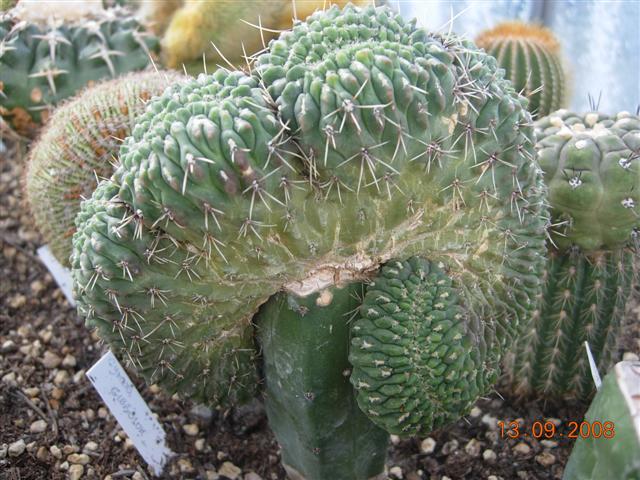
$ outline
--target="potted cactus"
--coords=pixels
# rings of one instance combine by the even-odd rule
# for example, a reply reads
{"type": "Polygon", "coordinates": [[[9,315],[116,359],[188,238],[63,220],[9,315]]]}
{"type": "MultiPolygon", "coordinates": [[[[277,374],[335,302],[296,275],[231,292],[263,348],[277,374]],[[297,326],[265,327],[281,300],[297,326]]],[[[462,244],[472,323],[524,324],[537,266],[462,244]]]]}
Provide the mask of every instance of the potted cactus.
{"type": "Polygon", "coordinates": [[[235,405],[263,391],[271,427],[281,445],[283,461],[291,478],[326,479],[364,479],[383,475],[388,432],[404,435],[426,432],[462,415],[498,378],[500,361],[528,323],[541,285],[547,217],[540,172],[534,161],[533,129],[525,101],[501,75],[495,60],[464,39],[426,32],[385,7],[347,7],[318,12],[271,42],[267,51],[256,58],[250,73],[221,70],[174,86],[150,103],[120,150],[120,164],[111,178],[101,183],[77,215],[71,262],[79,312],[115,350],[147,379],[185,397],[216,405],[235,405]]]}

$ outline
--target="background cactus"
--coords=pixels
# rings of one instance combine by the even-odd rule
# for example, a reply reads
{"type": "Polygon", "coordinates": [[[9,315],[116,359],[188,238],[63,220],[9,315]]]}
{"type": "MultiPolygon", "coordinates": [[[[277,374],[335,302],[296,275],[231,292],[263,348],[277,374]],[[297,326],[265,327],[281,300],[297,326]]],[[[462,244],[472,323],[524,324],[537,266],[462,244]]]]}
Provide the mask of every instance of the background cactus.
{"type": "MultiPolygon", "coordinates": [[[[227,60],[241,68],[246,67],[245,55],[251,55],[264,49],[270,40],[276,37],[279,31],[291,28],[294,16],[302,21],[316,10],[323,8],[328,2],[322,0],[309,0],[292,2],[291,0],[274,0],[266,2],[259,0],[224,0],[213,2],[206,0],[186,0],[182,8],[173,15],[162,41],[165,64],[172,68],[182,68],[183,64],[191,70],[199,72],[203,70],[202,58],[204,53],[212,71],[217,63],[228,68],[227,62],[218,54],[217,48],[227,60]]],[[[341,0],[328,3],[344,6],[348,1],[341,0]]],[[[356,4],[371,3],[364,0],[356,0],[356,4]]]]}
{"type": "Polygon", "coordinates": [[[529,98],[528,110],[536,117],[540,118],[566,105],[568,98],[567,74],[565,72],[560,52],[560,44],[550,30],[541,26],[514,21],[501,23],[494,28],[481,33],[476,40],[477,45],[484,49],[490,54],[497,58],[499,66],[506,70],[506,77],[513,82],[515,88],[529,98]]]}
{"type": "Polygon", "coordinates": [[[510,377],[518,394],[542,396],[547,400],[569,397],[588,398],[594,390],[584,344],[588,341],[599,369],[605,372],[616,358],[618,340],[627,302],[635,279],[634,258],[640,225],[637,205],[640,201],[640,118],[624,112],[613,117],[593,112],[582,116],[565,111],[558,111],[536,123],[538,157],[549,189],[548,197],[552,214],[551,245],[544,280],[545,286],[529,334],[517,345],[510,369],[510,377]]]}
{"type": "Polygon", "coordinates": [[[71,237],[75,231],[74,220],[80,208],[80,201],[90,197],[99,179],[108,177],[112,174],[116,161],[115,154],[124,138],[130,135],[137,116],[144,111],[147,101],[163,92],[169,85],[180,81],[180,75],[172,72],[140,72],[103,82],[82,92],[55,111],[50,122],[30,150],[25,179],[25,191],[35,223],[54,255],[63,265],[67,265],[71,250],[71,237]]]}
{"type": "MultiPolygon", "coordinates": [[[[353,357],[363,380],[365,373],[379,380],[375,391],[356,381],[360,407],[376,401],[373,395],[387,394],[383,416],[364,412],[373,422],[409,433],[431,429],[444,415],[420,411],[412,395],[423,395],[417,386],[454,397],[446,407],[465,409],[467,402],[451,375],[484,376],[479,389],[496,377],[502,355],[525,325],[540,285],[546,220],[540,173],[533,159],[533,131],[524,101],[500,75],[495,60],[459,38],[427,33],[388,9],[346,7],[317,13],[271,43],[269,51],[257,57],[250,73],[220,71],[171,88],[149,106],[120,150],[121,163],[110,180],[100,184],[77,216],[72,266],[79,313],[149,380],[197,400],[212,403],[239,402],[254,395],[259,386],[254,331],[273,321],[269,312],[253,317],[278,291],[304,302],[313,294],[316,307],[329,308],[337,295],[330,290],[370,279],[383,263],[395,258],[402,262],[418,253],[438,268],[408,264],[402,269],[413,272],[388,287],[395,296],[386,303],[392,314],[413,296],[424,313],[434,330],[423,347],[419,342],[427,329],[414,330],[417,318],[390,318],[385,326],[365,310],[356,348],[367,351],[367,334],[380,339],[375,352],[389,356],[382,365],[376,355],[353,357]],[[407,376],[391,358],[408,356],[419,365],[436,365],[432,373],[416,366],[407,376]],[[455,357],[461,350],[457,343],[477,345],[481,351],[468,362],[455,357]],[[405,405],[416,411],[405,431],[405,405]],[[421,288],[410,287],[402,282],[427,283],[421,288]]],[[[308,408],[317,406],[326,418],[341,413],[322,397],[327,391],[354,392],[334,385],[337,372],[334,368],[308,408]]],[[[270,401],[282,403],[287,388],[269,368],[267,352],[266,383],[270,401]]],[[[292,356],[278,374],[301,375],[298,385],[305,385],[309,377],[292,356]]],[[[335,361],[326,365],[343,365],[345,349],[336,348],[335,361]]],[[[372,426],[355,422],[351,440],[372,426]]],[[[332,341],[348,343],[347,328],[341,328],[332,341]]],[[[276,350],[298,352],[302,346],[276,344],[276,350]]],[[[304,411],[295,427],[304,432],[304,411]]],[[[278,418],[271,416],[275,432],[281,431],[278,418]]],[[[296,467],[312,473],[315,464],[296,467]]]]}
{"type": "Polygon", "coordinates": [[[98,8],[87,8],[94,13],[73,21],[60,18],[46,24],[40,19],[31,20],[31,16],[39,17],[46,5],[39,4],[37,8],[18,5],[17,10],[0,18],[0,113],[11,126],[23,135],[33,135],[39,124],[46,120],[54,106],[60,101],[73,95],[83,87],[104,78],[114,77],[123,73],[143,69],[150,64],[150,56],[157,51],[159,44],[156,38],[148,34],[138,22],[126,10],[116,9],[102,11],[98,8]]]}
{"type": "Polygon", "coordinates": [[[608,478],[624,480],[632,480],[640,478],[640,362],[620,362],[606,375],[601,386],[585,416],[585,420],[594,429],[592,434],[577,439],[572,453],[564,471],[563,480],[574,480],[608,478]],[[602,427],[592,425],[598,421],[602,427]]]}

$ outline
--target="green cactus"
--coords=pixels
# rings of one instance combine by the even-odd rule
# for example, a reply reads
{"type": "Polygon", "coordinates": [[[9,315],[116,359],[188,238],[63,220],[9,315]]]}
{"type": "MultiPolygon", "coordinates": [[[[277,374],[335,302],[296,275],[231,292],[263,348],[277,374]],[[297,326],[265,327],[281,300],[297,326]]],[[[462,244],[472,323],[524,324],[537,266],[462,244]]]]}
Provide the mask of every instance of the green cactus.
{"type": "Polygon", "coordinates": [[[640,362],[625,362],[617,363],[613,370],[606,375],[601,386],[585,416],[585,421],[590,424],[591,433],[578,438],[564,471],[563,480],[592,480],[609,478],[619,480],[640,480],[640,362]]]}
{"type": "MultiPolygon", "coordinates": [[[[321,325],[278,326],[278,291],[292,298],[287,303],[331,309],[309,314],[328,325],[353,305],[340,300],[332,307],[333,289],[370,280],[384,263],[420,255],[429,263],[407,263],[403,270],[414,272],[398,282],[427,282],[423,287],[388,285],[395,298],[386,308],[403,309],[407,295],[415,295],[429,325],[422,327],[415,316],[390,318],[387,336],[366,310],[355,324],[354,377],[361,409],[372,394],[355,379],[389,377],[387,388],[379,381],[375,392],[389,396],[382,416],[363,412],[383,427],[409,433],[430,429],[448,415],[428,405],[415,405],[416,385],[428,388],[431,396],[452,395],[443,408],[466,409],[469,401],[451,375],[456,375],[476,380],[479,393],[497,376],[497,364],[526,324],[540,286],[546,219],[541,178],[533,157],[533,132],[523,100],[500,75],[495,60],[459,38],[428,33],[385,8],[348,8],[318,12],[279,37],[256,61],[250,73],[220,71],[171,88],[149,105],[120,151],[121,164],[109,181],[101,183],[79,212],[71,262],[79,311],[92,327],[148,379],[182,395],[210,403],[235,403],[255,395],[258,385],[258,351],[254,344],[254,326],[275,325],[275,344],[260,336],[265,350],[266,388],[273,403],[287,404],[288,385],[306,385],[314,379],[293,361],[274,374],[268,355],[289,351],[307,366],[319,344],[293,345],[286,340],[308,335],[326,338],[321,325]],[[386,343],[400,320],[404,355],[412,355],[407,375],[394,373],[394,361],[382,365],[362,352],[368,334],[386,343]],[[469,360],[455,358],[464,351],[456,343],[478,347],[469,360]],[[289,370],[300,377],[280,386],[276,381],[289,370]],[[415,411],[407,430],[402,419],[406,405],[415,411]],[[433,295],[450,294],[443,312],[433,295]],[[434,363],[441,380],[424,369],[434,363]],[[428,335],[422,352],[419,347],[421,335],[428,335]],[[267,314],[254,315],[264,303],[267,314]]],[[[334,402],[318,399],[319,412],[301,412],[289,439],[278,434],[284,446],[311,428],[320,415],[337,415],[335,405],[353,405],[345,397],[334,402]]],[[[344,365],[346,350],[336,347],[327,363],[323,390],[355,395],[343,384],[338,386],[335,365],[344,365]]],[[[352,418],[354,427],[348,434],[351,442],[373,426],[352,418]]],[[[310,478],[324,478],[307,464],[292,467],[310,478]]],[[[288,419],[272,415],[273,430],[282,432],[288,419]]],[[[348,343],[347,328],[340,328],[335,341],[348,343]]],[[[380,353],[393,356],[393,347],[378,345],[380,353]]],[[[450,411],[449,419],[464,412],[450,411]]]]}
{"type": "Polygon", "coordinates": [[[475,41],[478,45],[496,58],[500,67],[506,70],[506,77],[512,81],[515,88],[529,98],[529,110],[534,117],[540,118],[566,105],[568,98],[567,73],[566,75],[560,53],[560,45],[551,31],[541,26],[514,21],[501,23],[492,29],[482,32],[475,41]]]}
{"type": "Polygon", "coordinates": [[[8,10],[12,8],[16,5],[17,1],[18,0],[0,0],[0,12],[8,10]]]}
{"type": "Polygon", "coordinates": [[[75,231],[74,220],[80,208],[80,200],[90,197],[97,184],[99,178],[111,176],[117,161],[115,154],[124,138],[130,135],[136,118],[144,111],[146,104],[152,97],[160,95],[169,85],[180,81],[181,76],[172,72],[139,72],[103,82],[83,91],[76,97],[55,110],[50,121],[30,150],[24,184],[27,198],[36,226],[48,243],[53,254],[63,265],[67,265],[72,248],[71,237],[75,231]]]}
{"type": "Polygon", "coordinates": [[[99,80],[142,69],[150,65],[152,55],[157,51],[159,44],[158,40],[144,31],[143,27],[124,10],[114,9],[103,11],[98,10],[87,17],[70,21],[57,20],[44,24],[40,21],[31,21],[29,15],[37,15],[37,9],[20,10],[21,17],[10,13],[0,18],[0,113],[11,126],[22,135],[33,136],[39,125],[45,121],[57,103],[75,94],[78,90],[99,80]]]}
{"type": "Polygon", "coordinates": [[[635,280],[634,254],[637,248],[640,219],[636,205],[640,202],[640,118],[624,112],[612,117],[594,112],[579,116],[563,110],[536,122],[538,159],[545,176],[552,216],[551,243],[548,262],[544,274],[544,289],[530,329],[509,360],[509,376],[517,394],[527,396],[540,396],[548,400],[570,397],[586,399],[592,395],[594,390],[587,358],[583,344],[588,341],[599,369],[606,371],[616,359],[617,344],[628,298],[635,280]]]}

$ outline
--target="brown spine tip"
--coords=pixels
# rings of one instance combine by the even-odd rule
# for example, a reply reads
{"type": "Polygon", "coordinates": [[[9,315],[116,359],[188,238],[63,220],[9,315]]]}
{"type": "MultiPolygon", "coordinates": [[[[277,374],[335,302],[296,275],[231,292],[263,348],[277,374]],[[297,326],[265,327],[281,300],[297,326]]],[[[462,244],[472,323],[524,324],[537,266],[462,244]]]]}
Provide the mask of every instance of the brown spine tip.
{"type": "Polygon", "coordinates": [[[527,23],[516,21],[502,22],[492,29],[484,31],[476,39],[476,44],[480,47],[486,49],[496,40],[513,39],[528,40],[539,44],[545,47],[553,53],[558,53],[560,49],[560,44],[551,30],[540,25],[527,23]]]}

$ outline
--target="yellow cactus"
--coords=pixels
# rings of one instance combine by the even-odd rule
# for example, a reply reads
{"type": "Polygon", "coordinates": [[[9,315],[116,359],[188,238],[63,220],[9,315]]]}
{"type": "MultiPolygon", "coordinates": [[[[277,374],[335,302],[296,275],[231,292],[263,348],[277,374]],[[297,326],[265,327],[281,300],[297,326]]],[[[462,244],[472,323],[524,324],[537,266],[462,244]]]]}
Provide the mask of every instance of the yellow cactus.
{"type": "MultiPolygon", "coordinates": [[[[216,0],[187,0],[182,8],[175,13],[167,29],[162,42],[165,64],[172,68],[179,68],[183,65],[196,61],[200,63],[204,52],[207,62],[226,64],[217,51],[216,48],[233,64],[240,66],[245,65],[244,54],[250,55],[259,51],[282,30],[291,29],[294,18],[304,20],[315,11],[328,8],[332,5],[345,6],[349,1],[305,0],[216,0]],[[256,27],[262,25],[262,30],[256,27]]],[[[371,4],[370,0],[358,0],[350,2],[359,5],[371,4]]]]}

